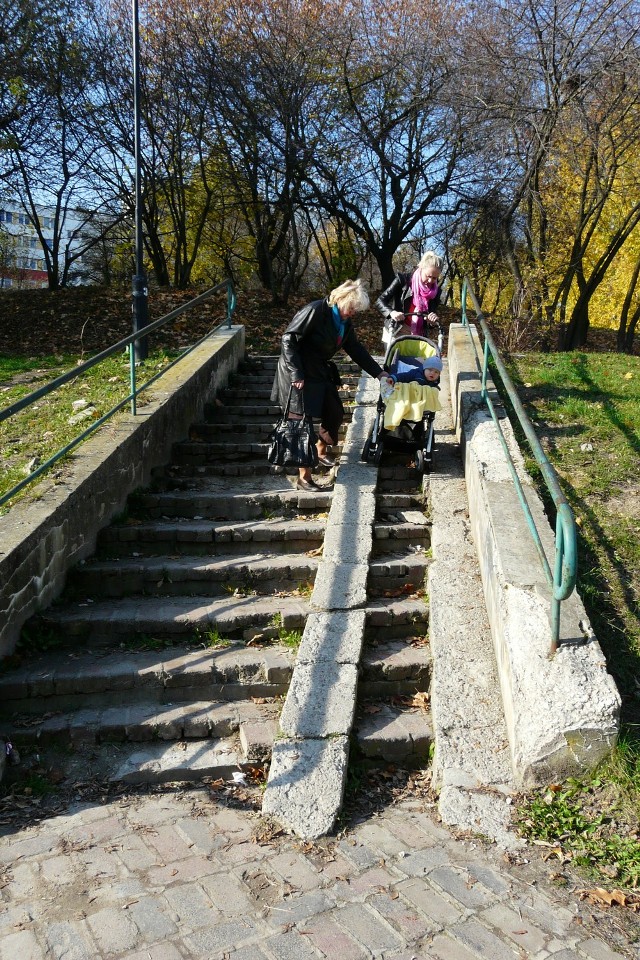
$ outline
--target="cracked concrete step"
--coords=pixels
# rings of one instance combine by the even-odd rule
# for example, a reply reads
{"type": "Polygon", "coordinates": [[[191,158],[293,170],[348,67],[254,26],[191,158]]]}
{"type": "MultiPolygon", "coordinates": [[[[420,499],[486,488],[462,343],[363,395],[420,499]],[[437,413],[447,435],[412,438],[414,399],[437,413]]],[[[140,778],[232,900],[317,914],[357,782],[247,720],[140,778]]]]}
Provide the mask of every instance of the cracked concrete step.
{"type": "Polygon", "coordinates": [[[405,640],[366,645],[363,650],[360,665],[360,675],[358,683],[358,694],[360,699],[384,699],[401,695],[412,695],[419,692],[427,693],[430,689],[432,661],[431,652],[428,642],[421,640],[410,644],[405,640]]]}
{"type": "MultiPolygon", "coordinates": [[[[173,445],[172,459],[174,463],[188,463],[201,464],[222,458],[233,460],[242,457],[254,457],[266,459],[269,446],[268,437],[274,426],[274,422],[263,424],[260,433],[245,434],[233,429],[228,431],[229,438],[222,437],[217,440],[202,438],[181,441],[173,445]]],[[[339,432],[339,440],[343,440],[347,429],[341,428],[339,432]]],[[[211,429],[218,430],[216,426],[212,424],[211,429]]]]}
{"type": "Polygon", "coordinates": [[[240,520],[272,518],[273,513],[281,514],[308,507],[309,503],[293,485],[286,481],[276,490],[232,492],[222,493],[213,489],[207,490],[204,486],[176,491],[161,491],[145,493],[136,498],[134,511],[143,513],[146,518],[177,517],[196,519],[215,519],[240,520]]]}
{"type": "MultiPolygon", "coordinates": [[[[101,555],[108,556],[163,554],[169,556],[176,554],[211,554],[222,551],[226,553],[246,553],[248,543],[259,544],[271,552],[301,552],[319,547],[323,540],[326,522],[318,520],[275,520],[236,522],[219,522],[192,519],[187,520],[139,522],[134,521],[119,525],[113,525],[100,532],[98,544],[101,555]]],[[[315,493],[307,496],[319,498],[315,493]]]]}
{"type": "Polygon", "coordinates": [[[224,555],[213,558],[199,556],[165,557],[148,557],[144,559],[90,560],[76,567],[69,579],[68,588],[76,598],[83,596],[121,597],[138,593],[156,596],[201,595],[233,595],[237,592],[255,592],[265,595],[277,592],[290,592],[294,585],[308,583],[312,585],[318,566],[318,558],[295,554],[277,554],[224,555]]]}
{"type": "Polygon", "coordinates": [[[428,603],[422,598],[418,596],[399,599],[395,597],[389,598],[383,597],[370,599],[365,610],[365,642],[384,642],[391,639],[412,638],[422,638],[428,633],[429,613],[428,603]]]}
{"type": "Polygon", "coordinates": [[[204,640],[213,633],[223,638],[241,637],[252,640],[257,634],[273,637],[277,636],[278,630],[293,631],[303,630],[309,604],[302,597],[282,596],[270,597],[244,596],[223,598],[189,597],[156,598],[152,597],[124,598],[116,603],[107,601],[78,603],[48,609],[32,621],[29,629],[35,634],[49,631],[66,639],[81,638],[87,643],[122,642],[128,638],[147,637],[154,639],[174,639],[178,642],[188,636],[204,640]]]}
{"type": "Polygon", "coordinates": [[[183,704],[189,700],[236,702],[253,698],[272,700],[286,691],[294,667],[295,653],[288,647],[278,643],[255,647],[237,643],[214,648],[155,650],[110,650],[106,653],[63,651],[50,655],[39,662],[9,670],[0,677],[0,700],[3,716],[42,714],[64,710],[108,709],[118,700],[118,710],[127,703],[168,704],[183,704]]]}
{"type": "Polygon", "coordinates": [[[259,404],[251,404],[245,403],[236,406],[227,404],[221,405],[214,403],[207,403],[204,407],[204,420],[208,423],[224,423],[228,422],[250,424],[254,419],[261,420],[271,418],[272,425],[277,420],[280,414],[280,406],[267,403],[259,404]]]}
{"type": "Polygon", "coordinates": [[[386,556],[372,560],[369,566],[367,589],[369,597],[379,597],[387,595],[391,592],[405,590],[413,592],[424,588],[430,560],[427,556],[424,548],[420,547],[400,556],[394,555],[390,557],[386,556]]]}
{"type": "Polygon", "coordinates": [[[366,760],[401,764],[407,766],[421,766],[429,759],[433,741],[433,731],[430,711],[426,711],[421,707],[413,707],[409,704],[388,704],[362,704],[358,707],[354,729],[354,737],[357,754],[366,760]]]}
{"type": "MultiPolygon", "coordinates": [[[[117,706],[93,706],[78,710],[25,718],[22,726],[18,720],[12,727],[17,745],[62,743],[66,742],[90,744],[109,742],[137,742],[190,740],[227,737],[240,732],[243,724],[265,724],[263,742],[273,741],[277,731],[277,717],[278,707],[275,703],[259,705],[250,701],[222,702],[193,700],[188,703],[162,704],[142,701],[117,706]]],[[[254,731],[251,740],[259,740],[254,731]]],[[[254,748],[252,759],[257,759],[254,748]]]]}

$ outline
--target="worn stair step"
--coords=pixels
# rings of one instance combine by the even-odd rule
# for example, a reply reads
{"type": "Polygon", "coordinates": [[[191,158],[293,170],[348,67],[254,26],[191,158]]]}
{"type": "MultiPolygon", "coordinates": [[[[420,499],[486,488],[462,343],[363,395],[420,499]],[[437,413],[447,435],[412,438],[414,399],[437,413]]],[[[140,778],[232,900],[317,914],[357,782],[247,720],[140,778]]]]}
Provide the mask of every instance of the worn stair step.
{"type": "MultiPolygon", "coordinates": [[[[308,513],[309,502],[295,486],[299,471],[294,467],[287,473],[281,468],[272,468],[272,472],[246,472],[239,476],[235,476],[232,485],[225,476],[212,472],[210,468],[205,468],[178,468],[174,471],[165,471],[163,475],[155,477],[153,483],[153,493],[162,493],[179,491],[201,493],[205,497],[212,493],[218,494],[222,491],[233,491],[233,495],[249,497],[256,493],[265,492],[269,493],[276,492],[287,494],[293,491],[298,497],[298,509],[308,513]]],[[[328,502],[323,495],[319,495],[324,505],[322,509],[326,510],[328,502]]]]}
{"type": "Polygon", "coordinates": [[[269,419],[273,424],[280,415],[280,409],[278,405],[264,403],[259,405],[245,404],[234,406],[222,405],[207,403],[204,408],[204,420],[208,423],[224,423],[228,422],[237,423],[250,423],[254,420],[260,420],[269,419]]]}
{"type": "Polygon", "coordinates": [[[318,558],[295,554],[253,554],[248,556],[224,555],[214,559],[187,556],[176,558],[156,557],[122,560],[91,560],[77,567],[69,579],[68,590],[75,596],[120,597],[133,594],[168,596],[206,594],[210,596],[239,594],[243,591],[270,594],[279,591],[290,592],[294,584],[313,583],[317,570],[318,558]]]}
{"type": "MultiPolygon", "coordinates": [[[[284,468],[273,466],[264,458],[258,458],[250,460],[227,463],[215,463],[195,465],[191,464],[173,464],[152,470],[152,477],[154,481],[161,481],[166,478],[217,477],[264,477],[268,475],[275,476],[285,473],[284,468]]],[[[286,471],[287,475],[296,476],[298,472],[296,467],[286,471]]]]}
{"type": "Polygon", "coordinates": [[[372,761],[402,764],[406,766],[421,765],[429,758],[433,737],[431,714],[420,707],[381,703],[359,705],[356,716],[354,731],[357,750],[362,757],[372,761]]]}
{"type": "Polygon", "coordinates": [[[423,548],[402,557],[397,556],[374,560],[370,563],[367,584],[369,596],[382,596],[401,591],[412,593],[424,588],[429,562],[426,552],[423,548]]]}
{"type": "Polygon", "coordinates": [[[379,493],[376,498],[378,519],[385,519],[387,514],[394,514],[400,511],[416,510],[425,513],[427,510],[426,504],[423,503],[420,497],[410,493],[403,493],[399,492],[395,493],[379,493]]]}
{"type": "MultiPolygon", "coordinates": [[[[242,773],[251,774],[267,757],[257,760],[246,757],[242,744],[242,728],[239,736],[218,741],[212,740],[174,744],[150,744],[133,751],[120,765],[114,768],[110,776],[111,781],[131,784],[199,781],[206,779],[214,782],[224,780],[238,783],[235,777],[242,773]]],[[[268,757],[272,750],[269,744],[268,757]]]]}
{"type": "Polygon", "coordinates": [[[257,704],[252,701],[218,702],[193,700],[188,703],[157,703],[141,700],[116,706],[95,706],[28,717],[23,724],[16,722],[12,730],[17,745],[40,744],[46,745],[56,742],[82,743],[172,741],[228,737],[239,732],[243,723],[267,724],[271,738],[275,737],[277,720],[280,710],[280,701],[272,697],[269,703],[257,704]]]}
{"type": "Polygon", "coordinates": [[[407,637],[424,637],[428,632],[429,614],[428,604],[421,596],[412,596],[403,598],[391,597],[370,598],[365,610],[365,638],[368,642],[375,641],[380,642],[407,637]]]}
{"type": "MultiPolygon", "coordinates": [[[[316,548],[322,543],[327,520],[304,519],[224,522],[191,519],[142,522],[132,522],[122,525],[113,525],[100,532],[98,543],[103,556],[165,555],[170,556],[178,554],[214,554],[216,546],[223,553],[246,553],[248,543],[261,544],[271,552],[298,552],[316,548]]],[[[319,500],[321,495],[306,494],[319,500]]]]}
{"type": "Polygon", "coordinates": [[[108,706],[113,704],[115,695],[124,702],[127,697],[139,697],[159,703],[184,699],[179,695],[181,690],[210,683],[235,685],[247,683],[246,697],[254,696],[247,690],[251,681],[279,686],[289,681],[295,660],[295,651],[281,643],[264,643],[260,646],[234,642],[213,647],[180,645],[159,649],[137,649],[61,650],[49,654],[36,661],[6,671],[0,677],[0,701],[2,714],[43,712],[47,708],[68,709],[93,703],[92,698],[105,695],[103,702],[108,706]]]}
{"type": "Polygon", "coordinates": [[[272,519],[275,514],[291,514],[299,510],[301,506],[308,507],[308,501],[301,502],[301,492],[285,479],[275,490],[256,490],[245,484],[244,492],[229,491],[229,484],[218,484],[216,489],[200,489],[154,492],[141,495],[136,501],[136,507],[146,518],[179,517],[194,519],[225,519],[229,520],[272,519]],[[222,485],[228,493],[219,492],[222,485]]]}
{"type": "Polygon", "coordinates": [[[368,644],[364,647],[360,664],[360,676],[358,684],[358,694],[360,698],[387,698],[399,695],[408,695],[420,692],[428,692],[430,687],[432,658],[428,640],[412,643],[401,641],[382,642],[375,645],[368,644]]]}
{"type": "Polygon", "coordinates": [[[71,604],[66,607],[49,609],[38,616],[37,624],[41,630],[53,632],[69,641],[79,637],[88,643],[114,643],[141,638],[183,640],[187,637],[205,642],[211,634],[225,638],[240,636],[250,639],[257,635],[277,636],[278,630],[293,631],[303,629],[308,610],[308,602],[300,597],[264,597],[247,596],[238,598],[173,597],[169,598],[126,598],[117,602],[90,602],[71,604]]]}
{"type": "Polygon", "coordinates": [[[267,417],[241,422],[237,420],[221,421],[199,421],[191,425],[189,429],[189,442],[208,443],[226,442],[237,440],[238,444],[261,442],[273,431],[275,421],[267,417]]]}
{"type": "Polygon", "coordinates": [[[407,541],[428,547],[430,543],[431,526],[425,517],[416,513],[416,517],[420,517],[422,521],[396,522],[388,522],[375,521],[373,528],[373,549],[375,554],[380,555],[381,550],[390,550],[392,542],[407,541]]]}

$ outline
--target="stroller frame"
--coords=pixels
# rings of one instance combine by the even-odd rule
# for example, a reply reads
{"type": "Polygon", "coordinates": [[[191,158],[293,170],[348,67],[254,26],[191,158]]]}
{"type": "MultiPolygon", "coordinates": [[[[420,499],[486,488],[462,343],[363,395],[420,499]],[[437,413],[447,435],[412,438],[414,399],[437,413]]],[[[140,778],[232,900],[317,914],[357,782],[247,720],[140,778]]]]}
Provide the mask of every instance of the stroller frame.
{"type": "MultiPolygon", "coordinates": [[[[381,394],[378,399],[374,423],[361,453],[361,460],[379,465],[385,446],[389,449],[414,451],[415,466],[420,476],[432,472],[434,452],[434,430],[435,411],[425,411],[420,421],[402,421],[398,430],[403,427],[412,435],[406,439],[392,435],[396,431],[391,431],[384,427],[385,402],[381,394]]],[[[425,342],[441,356],[444,339],[442,328],[437,323],[437,342],[423,336],[409,335],[398,337],[389,343],[382,368],[389,373],[399,343],[408,340],[425,342]]]]}

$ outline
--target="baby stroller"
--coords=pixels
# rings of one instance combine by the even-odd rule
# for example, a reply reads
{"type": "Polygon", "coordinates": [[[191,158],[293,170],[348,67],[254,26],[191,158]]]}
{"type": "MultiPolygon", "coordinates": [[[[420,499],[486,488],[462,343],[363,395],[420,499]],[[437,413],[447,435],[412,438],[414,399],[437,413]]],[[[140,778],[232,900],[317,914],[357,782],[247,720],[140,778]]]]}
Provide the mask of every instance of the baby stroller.
{"type": "Polygon", "coordinates": [[[373,426],[362,450],[361,460],[379,464],[383,449],[414,452],[415,466],[420,475],[431,472],[434,452],[434,424],[435,414],[440,408],[438,382],[427,383],[420,378],[421,362],[430,357],[441,357],[444,338],[441,327],[436,325],[437,343],[423,336],[408,335],[399,337],[391,342],[387,350],[383,366],[384,370],[399,378],[392,389],[387,383],[382,383],[373,426]]]}

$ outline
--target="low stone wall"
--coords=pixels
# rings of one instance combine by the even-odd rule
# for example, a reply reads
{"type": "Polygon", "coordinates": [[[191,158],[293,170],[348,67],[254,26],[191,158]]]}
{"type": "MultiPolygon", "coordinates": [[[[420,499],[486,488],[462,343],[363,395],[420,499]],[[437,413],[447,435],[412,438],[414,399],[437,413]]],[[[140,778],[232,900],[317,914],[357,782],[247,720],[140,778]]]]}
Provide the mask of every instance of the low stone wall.
{"type": "MultiPolygon", "coordinates": [[[[476,330],[453,324],[449,329],[448,358],[454,424],[463,452],[471,525],[476,545],[498,668],[516,783],[524,788],[559,780],[595,766],[615,745],[619,727],[620,698],[577,592],[561,605],[561,648],[551,657],[550,592],[496,429],[481,395],[481,370],[482,352],[476,330]]],[[[524,469],[522,457],[508,420],[504,417],[504,433],[552,569],[555,541],[543,505],[524,469]]]]}
{"type": "Polygon", "coordinates": [[[0,659],[13,652],[25,620],[60,596],[69,568],[94,553],[98,532],[124,509],[129,493],[148,484],[153,469],[167,462],[174,442],[185,437],[192,422],[202,416],[204,405],[237,367],[246,350],[244,326],[219,329],[142,394],[137,415],[121,414],[108,422],[74,452],[64,466],[62,479],[55,483],[45,479],[0,519],[0,659]]]}

